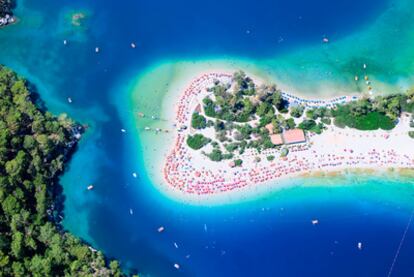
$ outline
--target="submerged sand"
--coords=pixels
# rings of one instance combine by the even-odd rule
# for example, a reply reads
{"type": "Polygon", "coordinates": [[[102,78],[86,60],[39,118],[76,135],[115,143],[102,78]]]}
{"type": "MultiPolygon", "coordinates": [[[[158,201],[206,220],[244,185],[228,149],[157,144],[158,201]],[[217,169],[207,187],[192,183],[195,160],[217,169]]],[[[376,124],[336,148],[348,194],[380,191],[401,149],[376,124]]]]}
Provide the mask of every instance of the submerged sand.
{"type": "MultiPolygon", "coordinates": [[[[350,165],[319,170],[315,164],[311,169],[278,181],[266,180],[259,185],[248,186],[219,194],[198,196],[182,193],[166,183],[161,174],[165,159],[175,142],[175,106],[181,94],[197,76],[213,72],[231,73],[237,70],[243,70],[249,75],[266,83],[276,83],[282,90],[305,98],[322,99],[342,95],[361,95],[369,92],[364,79],[369,78],[372,95],[403,92],[414,84],[412,74],[414,67],[413,50],[414,21],[411,12],[412,2],[403,0],[387,9],[377,20],[362,30],[356,30],[354,34],[336,41],[332,40],[327,44],[318,44],[303,48],[296,51],[262,60],[251,60],[239,57],[209,58],[204,60],[186,61],[163,61],[150,68],[138,77],[132,91],[134,114],[142,148],[146,169],[157,188],[173,198],[182,201],[200,203],[227,203],[232,200],[251,199],[253,195],[266,194],[274,190],[291,185],[305,176],[321,174],[318,178],[325,178],[328,174],[347,173],[363,168],[363,175],[373,168],[385,168],[386,174],[404,171],[411,166],[411,150],[403,149],[401,145],[409,145],[413,142],[407,136],[407,123],[404,118],[394,131],[388,132],[384,131],[366,132],[345,129],[341,130],[332,127],[312,143],[312,149],[320,154],[320,159],[326,159],[328,154],[336,154],[344,157],[350,165]],[[366,157],[365,164],[361,160],[359,166],[352,166],[351,156],[355,160],[359,155],[366,157]],[[370,164],[370,156],[374,148],[379,154],[380,160],[370,164]],[[145,126],[154,129],[169,130],[156,133],[144,131],[145,126]],[[142,118],[138,116],[139,111],[145,113],[146,117],[142,118]],[[409,159],[404,157],[402,151],[408,152],[409,159]],[[353,151],[353,155],[344,149],[353,151]],[[152,114],[157,119],[151,120],[152,114]]],[[[312,155],[302,157],[297,153],[297,158],[314,159],[312,155]]],[[[204,159],[197,162],[205,163],[204,159]]],[[[207,165],[212,168],[216,165],[207,165]]]]}

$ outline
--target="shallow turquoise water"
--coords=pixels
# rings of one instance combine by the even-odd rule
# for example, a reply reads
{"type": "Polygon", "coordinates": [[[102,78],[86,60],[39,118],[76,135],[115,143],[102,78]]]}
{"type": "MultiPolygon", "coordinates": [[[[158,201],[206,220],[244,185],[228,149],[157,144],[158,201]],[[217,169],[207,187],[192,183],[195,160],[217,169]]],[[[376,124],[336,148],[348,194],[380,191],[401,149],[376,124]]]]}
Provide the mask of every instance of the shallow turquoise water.
{"type": "MultiPolygon", "coordinates": [[[[21,1],[17,11],[22,23],[0,30],[0,61],[29,79],[34,84],[51,111],[67,113],[90,127],[61,181],[66,195],[64,227],[88,241],[111,257],[119,258],[126,269],[136,269],[149,276],[382,276],[387,274],[412,209],[414,192],[412,179],[356,176],[338,179],[294,180],[297,186],[246,202],[216,207],[200,207],[187,205],[167,198],[156,190],[143,169],[150,156],[142,156],[144,147],[155,147],[137,139],[132,112],[130,83],[152,66],[163,61],[223,58],[232,61],[245,59],[270,75],[301,86],[314,87],[331,72],[331,82],[345,89],[353,90],[344,76],[353,76],[360,59],[367,58],[374,69],[372,73],[379,81],[397,87],[409,81],[408,72],[412,65],[410,46],[412,15],[400,12],[411,5],[408,1],[366,1],[357,5],[348,1],[288,1],[262,1],[261,5],[255,5],[250,1],[214,1],[199,3],[192,1],[124,1],[122,6],[113,1],[87,2],[78,0],[62,1],[21,1]],[[71,26],[68,17],[74,11],[85,11],[88,17],[81,28],[71,26]],[[370,29],[372,25],[401,30],[397,35],[381,35],[370,29]],[[394,20],[375,21],[385,11],[402,15],[394,20]],[[353,35],[361,40],[361,47],[349,47],[353,35]],[[326,34],[334,43],[321,47],[321,40],[326,34]],[[399,43],[401,56],[390,51],[399,43]],[[163,224],[167,230],[161,235],[155,230],[163,224]],[[356,249],[358,240],[364,243],[363,252],[356,249]],[[317,227],[309,223],[314,218],[321,220],[317,227]],[[92,183],[96,188],[89,193],[85,188],[92,183]],[[133,40],[139,46],[132,50],[129,45],[133,40]],[[177,262],[182,266],[179,272],[172,265],[177,262]],[[140,174],[138,179],[131,177],[134,170],[140,174]],[[381,59],[381,49],[390,59],[381,59]],[[121,127],[129,130],[125,135],[120,132],[121,127]],[[101,53],[94,54],[95,47],[100,47],[101,53]],[[318,186],[330,182],[331,188],[318,186]],[[67,103],[66,97],[74,99],[72,104],[67,103]],[[63,39],[68,39],[68,46],[63,45],[63,39]]],[[[410,262],[414,252],[413,228],[410,228],[395,267],[394,276],[411,276],[414,270],[410,262]]],[[[146,107],[157,113],[157,106],[152,107],[146,107]]]]}

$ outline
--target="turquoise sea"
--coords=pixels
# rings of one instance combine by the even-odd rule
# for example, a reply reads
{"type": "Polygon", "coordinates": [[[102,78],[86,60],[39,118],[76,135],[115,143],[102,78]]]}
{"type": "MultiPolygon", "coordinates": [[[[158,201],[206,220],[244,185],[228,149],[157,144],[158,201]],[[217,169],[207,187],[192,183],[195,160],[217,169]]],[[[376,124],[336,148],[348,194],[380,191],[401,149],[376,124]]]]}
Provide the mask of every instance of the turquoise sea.
{"type": "Polygon", "coordinates": [[[350,81],[366,62],[376,94],[403,90],[413,85],[414,59],[414,4],[411,0],[316,1],[294,0],[228,1],[152,0],[99,1],[71,0],[19,0],[16,14],[20,19],[19,23],[0,30],[0,63],[8,66],[29,80],[53,113],[65,112],[77,120],[90,126],[61,180],[65,195],[64,227],[105,253],[109,257],[119,259],[125,270],[138,271],[143,276],[414,276],[414,227],[409,222],[414,206],[414,182],[412,178],[394,174],[375,176],[350,174],[339,177],[288,180],[292,187],[225,205],[190,205],[171,199],[158,191],[150,175],[151,153],[162,141],[144,135],[134,115],[138,110],[159,116],[163,98],[168,87],[179,80],[186,71],[203,64],[225,64],[233,68],[247,69],[269,80],[277,81],[296,91],[313,96],[351,92],[363,92],[364,88],[350,81]],[[79,12],[86,14],[79,27],[71,24],[71,16],[79,12]],[[159,225],[166,227],[162,235],[156,231],[159,225]],[[316,227],[310,223],[315,217],[320,221],[316,227]],[[323,37],[329,37],[330,44],[322,44],[323,37]],[[86,191],[88,184],[94,184],[94,191],[86,191]],[[180,264],[180,271],[173,268],[174,263],[180,264]],[[138,45],[134,50],[130,46],[131,41],[138,45]],[[137,172],[140,178],[133,178],[132,172],[137,172]],[[362,250],[357,249],[358,242],[362,242],[362,250]],[[74,101],[69,105],[68,96],[74,101]]]}

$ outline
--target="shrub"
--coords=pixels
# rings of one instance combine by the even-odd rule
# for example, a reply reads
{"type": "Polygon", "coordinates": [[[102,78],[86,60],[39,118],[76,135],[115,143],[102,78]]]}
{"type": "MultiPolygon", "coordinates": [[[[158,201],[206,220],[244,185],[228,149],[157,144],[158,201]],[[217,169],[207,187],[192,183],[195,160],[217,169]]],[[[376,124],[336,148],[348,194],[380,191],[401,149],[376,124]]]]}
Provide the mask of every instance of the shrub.
{"type": "Polygon", "coordinates": [[[234,160],[235,167],[236,166],[241,166],[243,162],[241,159],[238,159],[234,160]]]}
{"type": "Polygon", "coordinates": [[[291,116],[294,116],[292,117],[298,118],[302,116],[304,112],[304,107],[302,106],[293,106],[295,107],[291,107],[291,113],[290,111],[291,116]]]}
{"type": "Polygon", "coordinates": [[[192,117],[191,126],[196,129],[202,129],[206,128],[207,124],[205,117],[197,113],[193,113],[192,117]]]}
{"type": "Polygon", "coordinates": [[[223,159],[223,155],[221,150],[217,149],[213,149],[213,150],[210,154],[206,155],[211,159],[209,160],[216,161],[221,161],[223,159]]]}
{"type": "Polygon", "coordinates": [[[280,156],[282,157],[286,157],[289,153],[289,149],[287,148],[282,148],[281,151],[280,156]]]}
{"type": "Polygon", "coordinates": [[[187,139],[187,145],[191,148],[195,150],[199,150],[200,149],[209,143],[210,143],[211,139],[205,137],[201,134],[197,134],[193,136],[189,135],[187,139]]]}
{"type": "Polygon", "coordinates": [[[327,117],[323,117],[321,120],[321,122],[327,125],[330,125],[331,123],[331,119],[327,117]]]}

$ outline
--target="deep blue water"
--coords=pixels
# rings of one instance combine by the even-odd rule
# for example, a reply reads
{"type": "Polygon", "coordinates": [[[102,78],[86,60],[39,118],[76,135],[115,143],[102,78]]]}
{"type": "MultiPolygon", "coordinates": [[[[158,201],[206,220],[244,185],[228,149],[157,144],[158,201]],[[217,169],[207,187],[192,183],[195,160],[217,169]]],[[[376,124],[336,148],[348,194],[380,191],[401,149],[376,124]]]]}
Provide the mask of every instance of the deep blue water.
{"type": "MultiPolygon", "coordinates": [[[[365,181],[369,189],[293,189],[253,202],[222,207],[191,207],[166,199],[155,190],[141,169],[139,181],[130,176],[147,157],[139,158],[139,145],[135,138],[122,136],[118,129],[132,125],[119,117],[114,98],[128,99],[119,88],[121,84],[153,63],[170,58],[197,58],[209,56],[238,56],[259,59],[297,49],[306,45],[320,42],[323,37],[338,38],[366,26],[388,6],[385,1],[361,1],[357,3],[345,0],[237,1],[154,1],[128,0],[122,1],[38,0],[24,2],[17,11],[22,20],[21,24],[0,30],[0,62],[11,67],[34,83],[52,112],[67,112],[76,119],[91,125],[62,181],[67,199],[65,227],[90,242],[109,256],[120,259],[125,269],[134,268],[148,276],[386,276],[411,212],[411,201],[414,190],[406,189],[408,182],[395,185],[386,196],[375,190],[375,183],[381,188],[387,186],[388,182],[373,178],[365,181]],[[64,14],[71,10],[86,10],[90,15],[85,29],[75,30],[66,23],[64,14]],[[91,193],[85,193],[85,186],[94,182],[96,189],[91,193]],[[309,223],[314,217],[322,222],[316,227],[309,223]],[[161,224],[167,228],[161,235],[155,231],[161,224]],[[358,252],[356,245],[358,241],[363,241],[364,249],[358,252]],[[173,268],[175,261],[182,265],[182,269],[178,271],[173,268]],[[128,46],[134,40],[138,47],[133,50],[128,46]],[[93,51],[98,45],[102,49],[98,56],[93,51]],[[71,106],[66,101],[68,95],[75,101],[71,106]],[[63,39],[70,41],[68,47],[62,44],[63,39]],[[131,207],[134,215],[128,214],[131,207]]],[[[410,228],[395,267],[393,276],[413,276],[414,270],[411,261],[414,254],[414,235],[410,228]]]]}

